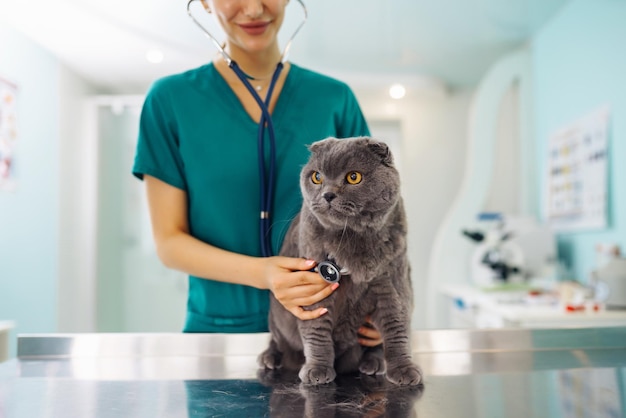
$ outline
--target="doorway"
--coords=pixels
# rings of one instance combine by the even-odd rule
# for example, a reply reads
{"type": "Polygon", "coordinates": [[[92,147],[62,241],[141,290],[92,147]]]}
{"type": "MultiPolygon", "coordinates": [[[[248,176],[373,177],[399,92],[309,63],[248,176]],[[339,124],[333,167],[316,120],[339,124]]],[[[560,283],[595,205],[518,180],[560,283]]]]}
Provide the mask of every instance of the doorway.
{"type": "Polygon", "coordinates": [[[97,332],[180,332],[183,328],[186,309],[187,279],[186,274],[165,268],[158,258],[153,241],[148,210],[143,183],[131,174],[138,132],[141,105],[144,97],[101,97],[96,104],[98,140],[97,238],[97,282],[96,286],[97,302],[97,332]]]}

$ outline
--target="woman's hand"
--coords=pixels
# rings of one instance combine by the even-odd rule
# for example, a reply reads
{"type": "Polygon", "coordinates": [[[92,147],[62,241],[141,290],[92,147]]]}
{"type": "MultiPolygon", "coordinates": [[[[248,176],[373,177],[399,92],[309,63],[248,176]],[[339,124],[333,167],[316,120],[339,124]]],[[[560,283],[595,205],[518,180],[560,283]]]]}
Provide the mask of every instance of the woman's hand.
{"type": "Polygon", "coordinates": [[[316,265],[315,261],[298,258],[276,256],[267,258],[266,275],[268,287],[275,297],[288,311],[301,320],[308,320],[318,318],[329,311],[323,307],[312,310],[305,310],[302,306],[308,306],[320,302],[331,294],[340,284],[330,284],[325,281],[316,273],[310,271],[316,265]]]}
{"type": "Polygon", "coordinates": [[[369,347],[374,347],[379,345],[383,343],[382,337],[378,330],[376,329],[371,321],[371,317],[367,316],[365,320],[365,324],[360,327],[358,331],[358,341],[362,346],[369,347]]]}

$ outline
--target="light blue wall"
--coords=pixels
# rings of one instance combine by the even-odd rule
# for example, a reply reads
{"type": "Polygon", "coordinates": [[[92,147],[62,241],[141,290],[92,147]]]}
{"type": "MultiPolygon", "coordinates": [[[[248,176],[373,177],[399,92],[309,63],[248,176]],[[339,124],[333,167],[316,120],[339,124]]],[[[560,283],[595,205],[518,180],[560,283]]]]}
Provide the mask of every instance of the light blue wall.
{"type": "Polygon", "coordinates": [[[59,203],[58,199],[59,181],[59,128],[58,81],[59,65],[57,59],[19,33],[0,23],[0,76],[18,85],[18,139],[15,153],[17,188],[14,193],[0,192],[0,320],[12,320],[16,322],[15,332],[54,332],[57,326],[58,236],[59,203]]]}
{"type": "MultiPolygon", "coordinates": [[[[569,265],[576,279],[586,281],[595,264],[594,245],[603,242],[614,242],[621,246],[622,252],[626,252],[626,0],[573,0],[535,36],[532,43],[533,59],[535,136],[537,148],[538,171],[543,175],[546,164],[548,138],[557,129],[572,122],[603,105],[608,104],[611,111],[609,173],[609,226],[606,230],[558,234],[559,253],[569,265]]],[[[543,190],[543,178],[539,190],[543,190]]]]}

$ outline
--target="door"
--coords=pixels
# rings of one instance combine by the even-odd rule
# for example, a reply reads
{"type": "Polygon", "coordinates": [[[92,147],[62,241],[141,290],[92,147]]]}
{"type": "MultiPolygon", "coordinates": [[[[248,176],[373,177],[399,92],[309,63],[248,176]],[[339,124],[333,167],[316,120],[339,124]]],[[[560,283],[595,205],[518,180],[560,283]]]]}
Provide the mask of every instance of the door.
{"type": "Polygon", "coordinates": [[[157,257],[152,235],[143,182],[131,175],[138,130],[141,99],[136,97],[124,98],[106,96],[99,99],[97,108],[99,159],[98,173],[97,284],[97,330],[101,332],[179,332],[183,328],[186,309],[187,279],[185,274],[165,268],[157,257]]]}

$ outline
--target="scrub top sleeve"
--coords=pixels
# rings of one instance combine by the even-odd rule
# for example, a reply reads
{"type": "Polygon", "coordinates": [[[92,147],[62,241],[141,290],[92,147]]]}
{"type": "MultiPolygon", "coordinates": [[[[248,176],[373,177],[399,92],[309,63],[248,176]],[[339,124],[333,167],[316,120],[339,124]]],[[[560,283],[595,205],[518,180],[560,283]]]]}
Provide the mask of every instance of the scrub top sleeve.
{"type": "Polygon", "coordinates": [[[343,122],[339,127],[340,130],[339,135],[344,138],[350,137],[369,136],[370,134],[369,128],[365,118],[360,107],[357,99],[351,89],[346,86],[345,100],[344,101],[345,105],[344,109],[343,122]]]}
{"type": "Polygon", "coordinates": [[[166,92],[158,90],[159,84],[155,84],[148,93],[144,102],[141,114],[135,159],[132,172],[137,178],[142,179],[144,175],[150,175],[177,188],[186,190],[186,183],[184,173],[184,165],[179,148],[179,140],[175,120],[175,113],[170,105],[166,92]]]}

